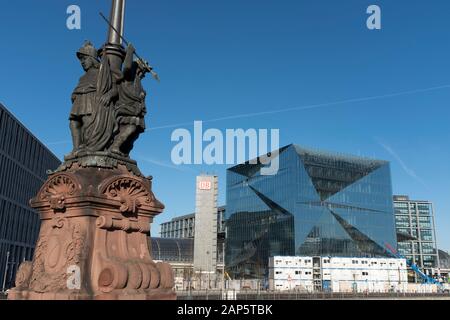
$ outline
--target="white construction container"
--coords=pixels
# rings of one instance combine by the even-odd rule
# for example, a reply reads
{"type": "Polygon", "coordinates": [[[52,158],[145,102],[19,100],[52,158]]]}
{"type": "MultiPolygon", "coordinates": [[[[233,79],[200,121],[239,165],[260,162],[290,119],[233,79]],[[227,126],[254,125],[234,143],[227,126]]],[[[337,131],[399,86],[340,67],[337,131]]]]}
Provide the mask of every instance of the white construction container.
{"type": "Polygon", "coordinates": [[[271,290],[284,291],[289,290],[312,291],[316,290],[334,292],[357,292],[361,293],[368,292],[378,292],[382,293],[391,292],[404,292],[408,291],[406,259],[376,258],[320,257],[307,257],[303,256],[291,257],[284,257],[276,256],[269,259],[269,287],[271,290]]]}

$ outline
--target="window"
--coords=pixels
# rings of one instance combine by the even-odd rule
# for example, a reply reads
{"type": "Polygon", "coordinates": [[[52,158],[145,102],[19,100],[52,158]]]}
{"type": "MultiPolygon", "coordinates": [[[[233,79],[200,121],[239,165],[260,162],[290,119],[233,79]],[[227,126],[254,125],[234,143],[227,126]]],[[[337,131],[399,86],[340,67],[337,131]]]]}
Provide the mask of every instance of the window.
{"type": "Polygon", "coordinates": [[[418,207],[419,211],[429,211],[430,209],[430,208],[429,204],[418,204],[418,207]]]}
{"type": "Polygon", "coordinates": [[[420,235],[420,236],[423,241],[432,241],[433,239],[432,235],[432,231],[430,230],[421,230],[420,235]]]}

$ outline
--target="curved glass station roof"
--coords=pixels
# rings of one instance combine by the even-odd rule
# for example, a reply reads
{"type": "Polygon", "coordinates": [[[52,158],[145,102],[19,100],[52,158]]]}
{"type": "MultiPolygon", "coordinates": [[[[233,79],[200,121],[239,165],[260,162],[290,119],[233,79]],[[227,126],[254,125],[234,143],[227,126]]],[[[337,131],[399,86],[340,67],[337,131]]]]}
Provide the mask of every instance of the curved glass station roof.
{"type": "Polygon", "coordinates": [[[171,262],[183,262],[192,263],[193,261],[194,239],[183,239],[161,238],[151,238],[150,242],[151,242],[152,255],[153,259],[157,260],[161,260],[171,262]]]}

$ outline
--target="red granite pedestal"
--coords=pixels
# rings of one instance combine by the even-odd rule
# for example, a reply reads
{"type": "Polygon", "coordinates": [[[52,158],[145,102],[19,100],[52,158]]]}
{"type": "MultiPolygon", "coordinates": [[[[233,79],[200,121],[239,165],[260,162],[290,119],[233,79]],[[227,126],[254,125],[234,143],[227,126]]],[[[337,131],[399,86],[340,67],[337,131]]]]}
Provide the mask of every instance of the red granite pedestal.
{"type": "Polygon", "coordinates": [[[154,217],[162,212],[164,207],[153,195],[151,178],[146,178],[131,172],[127,166],[120,164],[110,168],[84,167],[74,163],[62,171],[51,174],[35,198],[31,200],[31,206],[37,210],[41,218],[41,227],[33,261],[22,263],[16,275],[16,287],[10,290],[8,299],[15,300],[27,299],[37,300],[42,299],[74,300],[106,299],[111,300],[133,299],[151,300],[156,299],[175,299],[173,271],[169,264],[153,261],[149,244],[150,226],[154,217]]]}

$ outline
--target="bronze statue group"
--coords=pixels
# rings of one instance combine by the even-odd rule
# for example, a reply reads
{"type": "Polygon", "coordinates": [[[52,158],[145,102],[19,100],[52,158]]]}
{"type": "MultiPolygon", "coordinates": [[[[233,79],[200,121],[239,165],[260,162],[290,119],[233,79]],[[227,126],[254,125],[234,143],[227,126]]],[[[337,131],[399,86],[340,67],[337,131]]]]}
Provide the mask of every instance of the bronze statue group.
{"type": "Polygon", "coordinates": [[[141,59],[134,60],[135,49],[131,44],[127,47],[125,56],[121,68],[117,69],[112,68],[108,56],[102,53],[102,50],[97,51],[91,42],[86,42],[82,48],[76,54],[85,72],[72,94],[72,108],[69,119],[74,149],[71,155],[75,157],[83,153],[107,152],[111,154],[128,157],[134,143],[140,134],[145,131],[145,123],[146,107],[145,103],[146,93],[141,82],[147,73],[152,71],[151,67],[141,59]]]}

